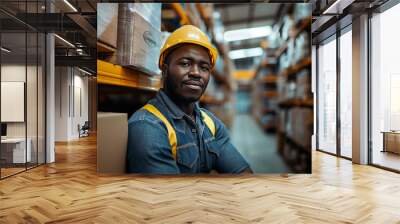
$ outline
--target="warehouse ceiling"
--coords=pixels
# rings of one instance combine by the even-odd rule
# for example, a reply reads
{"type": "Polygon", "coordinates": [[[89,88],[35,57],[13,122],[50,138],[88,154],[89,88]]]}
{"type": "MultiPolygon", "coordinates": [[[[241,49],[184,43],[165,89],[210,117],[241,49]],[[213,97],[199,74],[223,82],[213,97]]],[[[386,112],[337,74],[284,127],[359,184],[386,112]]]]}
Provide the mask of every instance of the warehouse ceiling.
{"type": "Polygon", "coordinates": [[[253,3],[251,4],[216,4],[215,7],[221,14],[221,18],[225,27],[225,30],[229,30],[243,28],[251,27],[260,24],[269,24],[274,21],[274,19],[277,15],[280,5],[281,4],[256,3],[258,4],[253,3]]]}
{"type": "MultiPolygon", "coordinates": [[[[96,38],[96,29],[97,23],[96,12],[96,8],[98,0],[70,0],[66,1],[58,0],[51,0],[46,11],[45,0],[31,1],[1,0],[0,5],[0,16],[1,28],[4,33],[8,33],[6,38],[12,38],[12,32],[16,36],[27,29],[39,32],[50,32],[59,35],[55,39],[55,43],[56,65],[63,66],[78,66],[95,74],[97,57],[96,50],[97,45],[96,38]]],[[[15,41],[14,47],[17,49],[26,45],[23,43],[17,44],[21,41],[15,41]]],[[[30,50],[31,45],[28,45],[28,55],[30,50]]]]}
{"type": "MultiPolygon", "coordinates": [[[[282,12],[282,4],[270,3],[253,3],[251,4],[215,4],[216,10],[220,13],[222,21],[224,25],[224,30],[227,31],[248,28],[264,26],[268,25],[272,25],[276,22],[277,18],[281,17],[280,13],[282,12]]],[[[230,45],[231,49],[250,48],[259,46],[260,40],[266,39],[264,38],[258,38],[232,42],[230,45]]]]}
{"type": "MultiPolygon", "coordinates": [[[[220,16],[223,24],[225,32],[228,31],[249,28],[268,26],[272,26],[279,21],[283,14],[284,4],[274,3],[254,3],[224,4],[222,3],[214,5],[215,10],[220,13],[220,16]]],[[[231,50],[242,49],[247,49],[259,47],[261,42],[267,38],[265,37],[258,38],[237,41],[229,42],[229,46],[231,50]]],[[[245,58],[234,60],[237,69],[247,69],[259,63],[258,58],[248,57],[250,58],[245,58]]]]}

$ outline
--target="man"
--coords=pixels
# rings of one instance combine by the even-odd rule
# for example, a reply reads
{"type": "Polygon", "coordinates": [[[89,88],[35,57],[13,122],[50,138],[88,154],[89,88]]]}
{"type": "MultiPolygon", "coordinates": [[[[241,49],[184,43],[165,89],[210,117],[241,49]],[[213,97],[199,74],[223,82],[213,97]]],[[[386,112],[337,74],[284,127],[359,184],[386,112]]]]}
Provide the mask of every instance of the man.
{"type": "Polygon", "coordinates": [[[208,173],[214,170],[220,173],[253,173],[247,163],[231,143],[226,129],[221,121],[208,111],[199,108],[198,102],[205,90],[217,58],[217,50],[213,47],[204,33],[194,26],[186,25],[178,29],[169,36],[160,52],[159,63],[163,78],[163,87],[154,99],[150,100],[144,107],[133,114],[129,120],[129,127],[127,157],[127,172],[133,173],[175,174],[186,173],[208,173]]]}

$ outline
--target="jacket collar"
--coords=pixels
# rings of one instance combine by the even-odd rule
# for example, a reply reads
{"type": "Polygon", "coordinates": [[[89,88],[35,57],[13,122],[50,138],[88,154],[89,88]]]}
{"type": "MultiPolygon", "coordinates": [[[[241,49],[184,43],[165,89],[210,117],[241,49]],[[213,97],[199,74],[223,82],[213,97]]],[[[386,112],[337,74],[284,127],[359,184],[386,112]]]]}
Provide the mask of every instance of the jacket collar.
{"type": "MultiPolygon", "coordinates": [[[[168,96],[163,90],[164,89],[160,89],[156,97],[167,109],[169,112],[171,117],[175,119],[182,119],[185,114],[168,96]]],[[[194,112],[196,117],[200,117],[201,116],[200,109],[198,102],[196,102],[194,108],[194,112]]]]}

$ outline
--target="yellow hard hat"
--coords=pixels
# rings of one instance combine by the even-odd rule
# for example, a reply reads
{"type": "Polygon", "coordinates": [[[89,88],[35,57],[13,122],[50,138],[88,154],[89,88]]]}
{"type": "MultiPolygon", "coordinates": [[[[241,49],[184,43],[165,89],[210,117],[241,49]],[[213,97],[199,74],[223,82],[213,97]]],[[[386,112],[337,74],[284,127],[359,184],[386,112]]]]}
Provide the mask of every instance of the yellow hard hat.
{"type": "Polygon", "coordinates": [[[199,45],[208,49],[211,63],[211,68],[213,68],[216,62],[218,55],[218,53],[215,47],[213,47],[208,38],[200,29],[192,25],[184,25],[178,29],[173,32],[167,39],[164,44],[164,45],[161,49],[159,59],[159,68],[161,69],[164,62],[165,58],[169,52],[169,50],[177,46],[178,45],[186,43],[199,45]]]}

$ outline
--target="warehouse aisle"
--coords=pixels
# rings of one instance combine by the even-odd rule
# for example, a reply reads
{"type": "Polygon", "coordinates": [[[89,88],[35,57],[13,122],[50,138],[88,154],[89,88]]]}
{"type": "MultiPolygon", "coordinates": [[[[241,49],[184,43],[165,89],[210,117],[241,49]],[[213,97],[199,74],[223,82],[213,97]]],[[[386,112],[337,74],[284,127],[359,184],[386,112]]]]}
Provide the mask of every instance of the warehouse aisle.
{"type": "Polygon", "coordinates": [[[237,114],[235,117],[233,127],[231,131],[231,136],[233,144],[237,147],[240,152],[250,164],[255,173],[281,173],[290,172],[284,162],[276,151],[276,138],[275,134],[266,134],[255,121],[251,115],[247,114],[237,114]]]}

